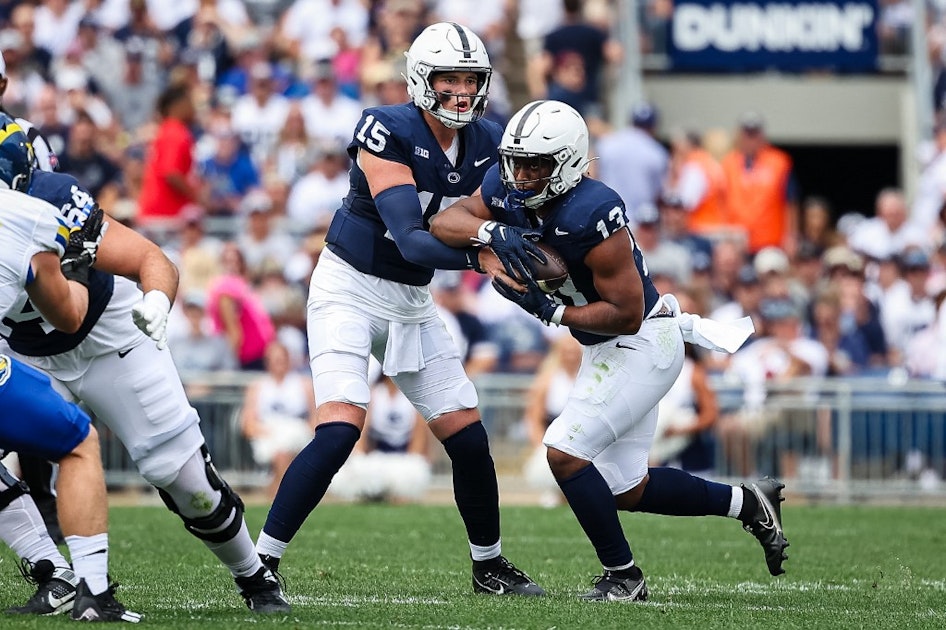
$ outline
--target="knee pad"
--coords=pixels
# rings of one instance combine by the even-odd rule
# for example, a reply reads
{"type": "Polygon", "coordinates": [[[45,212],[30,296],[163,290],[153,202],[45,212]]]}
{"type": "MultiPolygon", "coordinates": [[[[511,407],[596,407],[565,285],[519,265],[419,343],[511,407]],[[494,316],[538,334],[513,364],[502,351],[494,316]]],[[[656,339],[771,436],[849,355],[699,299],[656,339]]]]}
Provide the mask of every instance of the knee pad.
{"type": "Polygon", "coordinates": [[[244,505],[241,499],[219,475],[212,462],[207,445],[202,445],[200,451],[205,465],[204,470],[211,488],[221,491],[221,498],[217,507],[208,515],[196,518],[184,516],[169,493],[158,487],[158,492],[167,507],[181,518],[186,529],[194,536],[207,542],[220,543],[233,539],[239,532],[243,524],[244,505]]]}
{"type": "Polygon", "coordinates": [[[0,464],[0,482],[4,487],[0,492],[0,511],[9,506],[12,501],[30,492],[27,484],[15,476],[2,464],[0,464]]]}

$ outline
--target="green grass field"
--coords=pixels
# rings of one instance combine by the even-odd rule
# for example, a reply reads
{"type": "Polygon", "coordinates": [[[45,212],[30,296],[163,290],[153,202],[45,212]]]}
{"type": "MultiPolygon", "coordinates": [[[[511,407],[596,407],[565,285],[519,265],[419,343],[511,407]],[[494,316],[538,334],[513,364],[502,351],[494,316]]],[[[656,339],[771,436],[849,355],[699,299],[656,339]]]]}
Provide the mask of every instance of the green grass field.
{"type": "MultiPolygon", "coordinates": [[[[144,615],[143,624],[172,628],[313,627],[459,629],[484,628],[944,628],[946,622],[946,509],[914,508],[788,506],[783,515],[790,546],[786,575],[772,579],[765,569],[761,548],[735,521],[719,518],[690,519],[625,514],[624,525],[651,589],[650,602],[630,604],[588,603],[575,600],[599,569],[593,552],[567,508],[504,507],[504,553],[547,589],[551,597],[528,600],[473,595],[465,539],[458,515],[450,506],[327,505],[319,508],[297,537],[282,564],[294,610],[290,617],[262,618],[249,613],[237,595],[227,571],[161,507],[120,507],[112,509],[111,565],[122,602],[144,615]]],[[[4,607],[26,600],[32,589],[17,574],[13,558],[6,549],[0,557],[0,603],[4,607]]],[[[0,628],[74,627],[69,619],[0,617],[0,628]]],[[[246,519],[255,538],[265,517],[265,507],[249,508],[246,519]]]]}

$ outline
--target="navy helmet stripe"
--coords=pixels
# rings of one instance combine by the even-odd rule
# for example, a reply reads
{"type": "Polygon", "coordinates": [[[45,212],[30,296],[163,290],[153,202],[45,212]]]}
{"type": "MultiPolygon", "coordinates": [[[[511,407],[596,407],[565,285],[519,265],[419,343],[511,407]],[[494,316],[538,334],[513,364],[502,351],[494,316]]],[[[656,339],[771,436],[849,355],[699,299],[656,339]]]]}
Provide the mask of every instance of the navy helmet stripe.
{"type": "Polygon", "coordinates": [[[458,24],[454,23],[450,23],[457,31],[460,38],[464,58],[472,58],[472,51],[468,37],[464,28],[458,24]]]}
{"type": "Polygon", "coordinates": [[[544,100],[533,102],[525,111],[520,119],[513,135],[514,137],[514,144],[520,144],[522,135],[526,121],[535,109],[545,102],[544,100]]]}

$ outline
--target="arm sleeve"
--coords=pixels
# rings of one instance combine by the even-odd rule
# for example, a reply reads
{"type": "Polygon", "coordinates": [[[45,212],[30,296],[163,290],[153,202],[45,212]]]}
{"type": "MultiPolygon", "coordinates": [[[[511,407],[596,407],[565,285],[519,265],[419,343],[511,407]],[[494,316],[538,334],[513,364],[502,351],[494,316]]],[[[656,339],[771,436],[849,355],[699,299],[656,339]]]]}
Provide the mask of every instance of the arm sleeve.
{"type": "Polygon", "coordinates": [[[407,183],[381,191],[374,199],[378,212],[392,236],[403,257],[411,263],[435,269],[477,269],[477,248],[453,248],[440,241],[423,227],[423,211],[415,188],[407,183]]]}

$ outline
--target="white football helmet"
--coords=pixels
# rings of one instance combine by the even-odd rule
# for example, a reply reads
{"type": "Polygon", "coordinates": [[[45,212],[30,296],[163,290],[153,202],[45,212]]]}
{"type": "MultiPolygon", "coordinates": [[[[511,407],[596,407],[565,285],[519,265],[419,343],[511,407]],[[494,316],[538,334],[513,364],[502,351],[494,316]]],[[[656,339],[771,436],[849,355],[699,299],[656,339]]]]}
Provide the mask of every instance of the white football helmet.
{"type": "Polygon", "coordinates": [[[552,162],[552,172],[544,189],[524,199],[525,205],[530,208],[538,207],[550,199],[563,194],[577,185],[588,168],[589,134],[587,126],[580,114],[567,104],[552,100],[543,100],[529,103],[512,116],[504,131],[499,148],[502,180],[508,188],[516,188],[517,183],[514,172],[514,160],[535,157],[547,157],[552,162]]]}
{"type": "Polygon", "coordinates": [[[442,22],[427,27],[418,35],[405,55],[407,59],[407,90],[414,103],[420,108],[429,112],[449,128],[460,128],[482,116],[486,108],[488,91],[492,69],[484,43],[470,29],[454,23],[442,22]],[[464,112],[450,111],[441,106],[441,94],[434,90],[430,82],[431,74],[448,71],[468,71],[476,73],[479,77],[477,94],[471,97],[472,107],[464,112]]]}

